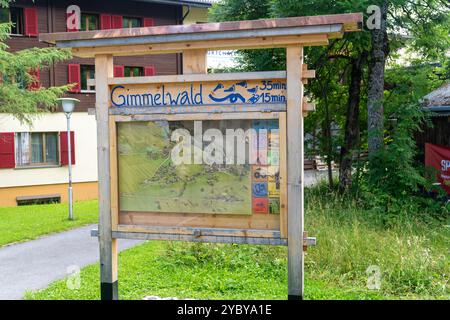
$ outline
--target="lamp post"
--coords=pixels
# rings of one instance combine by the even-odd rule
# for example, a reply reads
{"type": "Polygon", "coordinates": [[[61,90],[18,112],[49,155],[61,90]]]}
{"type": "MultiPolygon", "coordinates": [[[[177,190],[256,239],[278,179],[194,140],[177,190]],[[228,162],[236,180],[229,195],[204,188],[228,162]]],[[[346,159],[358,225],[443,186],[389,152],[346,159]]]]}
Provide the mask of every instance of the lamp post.
{"type": "Polygon", "coordinates": [[[61,101],[62,107],[67,119],[67,134],[68,156],[69,180],[68,192],[69,204],[69,220],[73,220],[73,200],[72,179],[72,167],[71,150],[70,123],[70,119],[71,115],[75,108],[75,103],[81,102],[77,99],[73,98],[60,98],[59,101],[61,101]]]}

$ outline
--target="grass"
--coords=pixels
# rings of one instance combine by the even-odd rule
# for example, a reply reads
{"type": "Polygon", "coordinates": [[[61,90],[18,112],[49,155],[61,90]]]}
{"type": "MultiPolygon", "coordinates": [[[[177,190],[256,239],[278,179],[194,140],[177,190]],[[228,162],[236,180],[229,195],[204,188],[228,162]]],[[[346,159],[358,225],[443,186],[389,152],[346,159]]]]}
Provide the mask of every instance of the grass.
{"type": "Polygon", "coordinates": [[[9,207],[0,207],[0,247],[8,244],[35,239],[43,235],[58,232],[93,223],[98,222],[98,215],[97,200],[93,201],[74,202],[74,220],[68,221],[68,204],[62,204],[34,205],[27,206],[9,207]]]}
{"type": "MultiPolygon", "coordinates": [[[[357,209],[354,203],[340,201],[331,197],[318,196],[307,190],[306,229],[318,239],[318,246],[307,251],[305,262],[305,299],[450,299],[448,280],[450,272],[449,253],[450,230],[448,220],[424,220],[419,217],[406,214],[393,220],[387,225],[379,213],[357,209]],[[377,291],[367,289],[368,275],[366,271],[371,265],[380,269],[380,287],[377,291]]],[[[119,290],[121,299],[141,299],[149,294],[170,297],[204,299],[285,299],[287,287],[286,248],[263,246],[174,243],[152,241],[122,252],[119,257],[119,290]]],[[[97,263],[81,270],[81,287],[77,290],[68,290],[65,280],[57,281],[44,290],[26,293],[26,299],[99,299],[99,267],[97,263]]]]}

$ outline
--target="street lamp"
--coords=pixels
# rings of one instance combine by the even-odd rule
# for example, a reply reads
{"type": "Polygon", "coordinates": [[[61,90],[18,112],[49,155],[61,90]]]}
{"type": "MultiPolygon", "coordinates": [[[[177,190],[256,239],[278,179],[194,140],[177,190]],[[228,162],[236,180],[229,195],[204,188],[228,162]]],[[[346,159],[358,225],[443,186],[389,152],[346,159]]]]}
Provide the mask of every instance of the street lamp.
{"type": "Polygon", "coordinates": [[[67,119],[67,134],[68,156],[69,180],[68,192],[69,200],[69,220],[73,220],[73,200],[72,179],[72,167],[71,150],[70,127],[70,119],[71,115],[75,108],[75,104],[81,102],[77,99],[73,98],[60,98],[59,101],[61,101],[62,107],[67,119]]]}

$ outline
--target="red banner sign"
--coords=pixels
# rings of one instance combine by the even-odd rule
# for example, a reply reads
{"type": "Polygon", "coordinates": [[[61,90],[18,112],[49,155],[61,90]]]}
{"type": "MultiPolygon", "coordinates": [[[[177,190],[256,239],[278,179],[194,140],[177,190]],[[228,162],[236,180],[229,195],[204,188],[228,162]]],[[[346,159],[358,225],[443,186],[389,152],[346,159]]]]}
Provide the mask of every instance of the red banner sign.
{"type": "Polygon", "coordinates": [[[438,170],[437,180],[448,194],[450,194],[450,147],[448,147],[426,143],[425,146],[425,165],[433,167],[438,170]]]}

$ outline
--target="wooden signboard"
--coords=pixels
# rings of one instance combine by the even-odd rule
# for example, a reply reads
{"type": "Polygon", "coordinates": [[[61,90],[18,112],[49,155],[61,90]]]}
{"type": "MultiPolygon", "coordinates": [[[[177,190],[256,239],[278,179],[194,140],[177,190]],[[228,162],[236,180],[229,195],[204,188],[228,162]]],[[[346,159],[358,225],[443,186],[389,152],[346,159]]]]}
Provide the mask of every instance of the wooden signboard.
{"type": "Polygon", "coordinates": [[[225,242],[286,244],[287,201],[286,149],[286,119],[285,115],[287,98],[286,81],[286,71],[229,74],[169,76],[135,79],[113,79],[109,84],[110,104],[109,112],[112,124],[110,138],[114,140],[117,171],[111,174],[118,177],[116,191],[118,200],[117,225],[112,225],[112,229],[119,232],[130,232],[151,234],[157,239],[173,239],[175,235],[191,236],[198,240],[225,242]],[[173,160],[180,155],[181,161],[173,160]]]}
{"type": "Polygon", "coordinates": [[[342,37],[345,32],[361,30],[362,13],[336,15],[185,25],[53,34],[41,34],[39,39],[63,48],[71,48],[73,55],[84,58],[95,58],[95,74],[99,193],[99,230],[92,233],[99,238],[102,299],[118,299],[117,262],[117,238],[282,245],[288,245],[288,299],[302,299],[304,290],[303,250],[315,240],[304,236],[303,117],[313,109],[303,98],[303,85],[315,75],[303,62],[303,46],[327,45],[329,39],[342,37]],[[207,50],[261,49],[262,48],[286,48],[286,71],[207,74],[207,50]],[[183,74],[172,76],[113,78],[113,56],[182,53],[183,74]]]}

